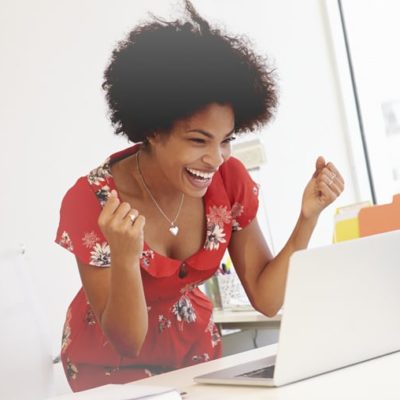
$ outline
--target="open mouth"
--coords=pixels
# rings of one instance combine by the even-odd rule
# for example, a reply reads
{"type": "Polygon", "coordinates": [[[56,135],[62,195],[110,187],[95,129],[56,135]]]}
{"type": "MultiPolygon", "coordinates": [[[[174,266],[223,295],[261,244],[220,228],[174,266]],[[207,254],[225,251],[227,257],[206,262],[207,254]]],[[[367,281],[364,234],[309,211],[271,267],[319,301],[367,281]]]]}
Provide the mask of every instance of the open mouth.
{"type": "Polygon", "coordinates": [[[190,168],[186,168],[186,170],[191,177],[201,182],[207,182],[211,180],[215,172],[206,172],[190,168]]]}

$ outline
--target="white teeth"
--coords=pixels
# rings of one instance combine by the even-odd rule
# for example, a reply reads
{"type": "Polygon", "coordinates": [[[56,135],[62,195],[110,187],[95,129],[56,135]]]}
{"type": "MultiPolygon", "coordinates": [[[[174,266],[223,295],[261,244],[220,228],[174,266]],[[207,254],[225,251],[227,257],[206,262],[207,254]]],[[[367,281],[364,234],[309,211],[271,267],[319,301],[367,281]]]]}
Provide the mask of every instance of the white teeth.
{"type": "Polygon", "coordinates": [[[199,177],[203,179],[211,179],[213,177],[214,173],[215,172],[209,173],[208,173],[193,169],[189,168],[186,169],[190,172],[190,173],[199,177]]]}

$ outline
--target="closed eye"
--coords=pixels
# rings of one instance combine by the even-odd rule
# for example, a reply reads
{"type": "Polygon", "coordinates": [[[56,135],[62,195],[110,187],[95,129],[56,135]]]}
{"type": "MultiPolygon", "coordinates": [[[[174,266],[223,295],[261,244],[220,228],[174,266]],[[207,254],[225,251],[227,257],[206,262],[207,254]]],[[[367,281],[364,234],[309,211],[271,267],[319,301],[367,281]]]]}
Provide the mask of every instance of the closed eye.
{"type": "Polygon", "coordinates": [[[229,143],[235,140],[236,140],[236,136],[233,135],[228,137],[221,143],[229,143]]]}
{"type": "Polygon", "coordinates": [[[189,140],[196,143],[203,144],[206,142],[205,139],[199,138],[190,138],[189,140]]]}
{"type": "MultiPolygon", "coordinates": [[[[208,139],[198,138],[189,138],[189,141],[199,144],[205,144],[207,140],[208,139]]],[[[236,138],[236,136],[235,135],[231,135],[223,140],[222,143],[225,144],[229,143],[235,140],[236,138]]]]}

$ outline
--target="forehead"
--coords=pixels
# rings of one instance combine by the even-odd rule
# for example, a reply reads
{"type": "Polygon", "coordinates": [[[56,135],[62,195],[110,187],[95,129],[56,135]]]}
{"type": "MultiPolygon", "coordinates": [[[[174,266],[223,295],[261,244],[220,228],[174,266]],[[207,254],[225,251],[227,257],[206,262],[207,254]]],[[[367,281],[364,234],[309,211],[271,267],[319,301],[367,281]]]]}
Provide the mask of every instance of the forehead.
{"type": "Polygon", "coordinates": [[[199,129],[204,130],[213,134],[223,134],[225,135],[231,132],[234,127],[234,117],[233,108],[229,105],[222,105],[213,103],[196,112],[187,118],[178,121],[177,125],[186,131],[194,129],[199,129]]]}

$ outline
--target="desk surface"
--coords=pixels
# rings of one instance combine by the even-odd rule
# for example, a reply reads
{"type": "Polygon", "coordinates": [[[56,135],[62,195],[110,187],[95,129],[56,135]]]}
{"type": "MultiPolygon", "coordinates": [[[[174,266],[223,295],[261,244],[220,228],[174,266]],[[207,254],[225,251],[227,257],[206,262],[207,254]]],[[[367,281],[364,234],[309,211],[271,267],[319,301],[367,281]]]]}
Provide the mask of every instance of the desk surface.
{"type": "Polygon", "coordinates": [[[377,400],[400,399],[400,381],[399,377],[400,365],[400,352],[378,358],[299,382],[276,388],[195,384],[192,377],[218,369],[269,356],[276,353],[277,345],[271,345],[190,367],[138,381],[138,383],[151,385],[172,386],[188,394],[183,398],[190,400],[222,400],[224,396],[230,400],[241,399],[249,399],[253,400],[262,399],[296,400],[303,399],[331,399],[339,400],[348,399],[377,400]]]}
{"type": "Polygon", "coordinates": [[[258,322],[262,323],[275,322],[280,322],[282,314],[280,312],[273,317],[268,317],[255,310],[242,310],[236,311],[227,309],[221,310],[215,309],[213,312],[213,318],[214,322],[219,324],[228,323],[248,323],[258,322]]]}

